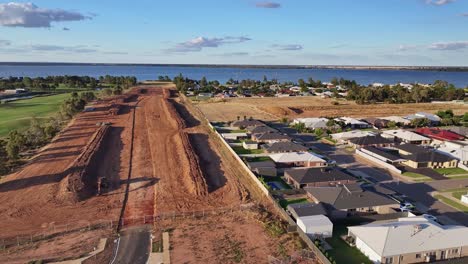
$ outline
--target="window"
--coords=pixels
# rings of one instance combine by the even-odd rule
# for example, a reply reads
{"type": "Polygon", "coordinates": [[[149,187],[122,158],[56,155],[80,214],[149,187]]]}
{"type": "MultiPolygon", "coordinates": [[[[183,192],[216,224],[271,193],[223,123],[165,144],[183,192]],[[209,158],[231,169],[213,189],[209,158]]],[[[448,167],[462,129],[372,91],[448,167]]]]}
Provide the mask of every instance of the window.
{"type": "Polygon", "coordinates": [[[393,262],[393,258],[386,258],[385,260],[385,264],[392,264],[393,262]]]}
{"type": "Polygon", "coordinates": [[[418,259],[421,258],[421,254],[416,254],[416,258],[418,259]]]}

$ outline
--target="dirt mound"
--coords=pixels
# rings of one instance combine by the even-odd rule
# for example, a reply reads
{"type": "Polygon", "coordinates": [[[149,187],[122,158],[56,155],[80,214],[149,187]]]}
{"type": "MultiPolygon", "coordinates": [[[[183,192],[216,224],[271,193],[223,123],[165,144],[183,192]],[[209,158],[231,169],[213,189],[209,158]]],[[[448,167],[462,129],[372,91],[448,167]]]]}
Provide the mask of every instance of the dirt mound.
{"type": "Polygon", "coordinates": [[[98,176],[94,174],[92,170],[90,169],[93,162],[97,162],[94,158],[101,148],[103,140],[111,128],[108,126],[101,126],[95,133],[85,148],[81,155],[80,154],[64,173],[65,176],[61,182],[60,181],[58,192],[56,198],[62,202],[71,203],[83,200],[96,193],[97,187],[98,176]]]}
{"type": "Polygon", "coordinates": [[[267,106],[263,107],[259,107],[259,109],[277,116],[286,116],[295,114],[295,112],[289,108],[285,107],[273,106],[267,106]]]}

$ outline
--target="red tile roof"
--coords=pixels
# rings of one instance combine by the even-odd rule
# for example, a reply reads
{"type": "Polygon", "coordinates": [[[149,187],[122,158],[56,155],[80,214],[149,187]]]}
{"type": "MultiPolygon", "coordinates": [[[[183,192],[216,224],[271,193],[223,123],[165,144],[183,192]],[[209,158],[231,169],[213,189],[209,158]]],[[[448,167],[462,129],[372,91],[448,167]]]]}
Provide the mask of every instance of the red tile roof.
{"type": "Polygon", "coordinates": [[[431,138],[444,141],[463,140],[464,140],[464,136],[458,134],[454,132],[447,130],[440,129],[436,128],[420,128],[416,130],[416,132],[427,136],[431,138]]]}

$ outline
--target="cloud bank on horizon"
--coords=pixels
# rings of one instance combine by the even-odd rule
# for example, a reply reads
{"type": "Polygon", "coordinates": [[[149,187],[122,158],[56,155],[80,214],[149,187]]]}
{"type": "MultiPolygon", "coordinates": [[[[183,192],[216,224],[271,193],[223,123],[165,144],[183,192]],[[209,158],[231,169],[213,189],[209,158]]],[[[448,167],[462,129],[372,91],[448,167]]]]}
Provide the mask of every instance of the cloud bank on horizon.
{"type": "Polygon", "coordinates": [[[181,0],[163,1],[157,4],[151,2],[144,6],[131,6],[116,2],[111,6],[100,3],[93,4],[83,1],[37,0],[37,2],[16,2],[0,3],[0,55],[4,61],[39,61],[128,62],[167,63],[224,63],[257,64],[397,64],[413,65],[434,64],[468,64],[468,37],[464,34],[468,21],[468,1],[448,0],[401,0],[385,1],[363,0],[359,3],[346,0],[312,1],[259,1],[251,0],[233,1],[220,6],[218,0],[204,0],[189,2],[181,0]],[[159,12],[154,16],[154,10],[179,10],[180,14],[172,12],[159,12]],[[370,4],[375,12],[366,12],[370,4]],[[337,11],[341,16],[329,16],[337,11]]]}

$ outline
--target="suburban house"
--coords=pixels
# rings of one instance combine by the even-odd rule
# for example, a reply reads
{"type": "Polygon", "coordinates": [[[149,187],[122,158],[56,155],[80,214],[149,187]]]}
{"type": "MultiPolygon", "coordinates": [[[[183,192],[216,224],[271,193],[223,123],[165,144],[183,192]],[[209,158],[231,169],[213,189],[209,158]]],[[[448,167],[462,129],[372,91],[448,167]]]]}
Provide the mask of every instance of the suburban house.
{"type": "Polygon", "coordinates": [[[332,167],[324,167],[322,168],[308,168],[294,169],[286,170],[284,174],[287,182],[293,186],[298,189],[306,187],[335,186],[339,184],[344,184],[357,183],[357,178],[354,177],[336,168],[332,167]]]}
{"type": "Polygon", "coordinates": [[[327,216],[323,215],[313,215],[307,216],[300,217],[296,219],[297,225],[302,231],[308,235],[315,237],[326,238],[332,237],[333,231],[333,224],[327,216]]]}
{"type": "Polygon", "coordinates": [[[464,165],[468,165],[468,142],[464,141],[447,141],[438,148],[437,151],[443,154],[448,155],[455,158],[460,161],[459,162],[459,163],[464,165]]]}
{"type": "Polygon", "coordinates": [[[297,118],[292,122],[293,126],[295,124],[303,123],[304,124],[306,128],[315,130],[316,129],[320,128],[323,129],[327,129],[327,122],[330,120],[326,118],[297,118]]]}
{"type": "Polygon", "coordinates": [[[349,139],[354,138],[370,136],[377,135],[373,132],[357,130],[352,130],[354,131],[350,131],[332,134],[330,135],[332,138],[340,143],[343,143],[348,141],[349,139]]]}
{"type": "Polygon", "coordinates": [[[253,127],[262,126],[266,125],[264,123],[258,120],[250,119],[246,119],[244,120],[235,121],[231,124],[231,128],[232,127],[243,129],[249,127],[253,127]]]}
{"type": "Polygon", "coordinates": [[[399,129],[397,130],[387,130],[382,132],[382,136],[393,140],[398,143],[402,143],[419,144],[426,145],[430,144],[431,140],[430,138],[421,135],[410,131],[399,129]]]}
{"type": "Polygon", "coordinates": [[[341,118],[337,118],[334,120],[338,122],[342,122],[348,127],[354,129],[358,129],[371,128],[372,126],[366,122],[356,119],[348,117],[339,117],[341,118]]]}
{"type": "Polygon", "coordinates": [[[263,176],[277,176],[277,170],[275,162],[271,161],[272,160],[267,160],[267,161],[247,162],[247,166],[250,170],[258,175],[263,176]]]}
{"type": "Polygon", "coordinates": [[[389,164],[395,165],[399,165],[398,164],[406,161],[406,159],[402,158],[396,151],[388,149],[374,147],[372,146],[368,146],[370,147],[365,147],[361,149],[362,152],[374,158],[389,164]]]}
{"type": "Polygon", "coordinates": [[[327,211],[323,203],[298,203],[296,204],[291,204],[287,206],[287,210],[291,215],[294,219],[298,219],[300,217],[318,215],[327,215],[327,211]]]}
{"type": "Polygon", "coordinates": [[[468,256],[468,227],[462,226],[443,226],[435,222],[422,217],[408,217],[406,218],[400,218],[396,221],[388,222],[372,223],[365,225],[348,227],[348,235],[354,239],[356,247],[374,263],[381,263],[404,264],[429,262],[466,257],[468,256]]]}
{"type": "Polygon", "coordinates": [[[265,151],[268,153],[277,153],[296,152],[306,152],[310,149],[302,145],[292,142],[275,142],[270,145],[266,146],[265,151]]]}
{"type": "Polygon", "coordinates": [[[371,136],[361,137],[349,139],[349,144],[356,148],[358,148],[370,146],[384,147],[391,146],[394,142],[390,140],[379,135],[375,135],[371,136]]]}
{"type": "Polygon", "coordinates": [[[260,143],[269,143],[269,144],[277,142],[287,142],[291,141],[291,137],[288,136],[280,133],[278,132],[265,132],[267,133],[257,134],[252,134],[251,139],[260,143]]]}
{"type": "Polygon", "coordinates": [[[440,168],[455,168],[458,164],[458,160],[453,157],[448,156],[435,151],[424,148],[417,145],[409,144],[403,144],[393,146],[398,150],[401,157],[407,161],[402,162],[402,163],[412,168],[433,168],[431,169],[440,168]]]}
{"type": "Polygon", "coordinates": [[[411,124],[411,121],[408,119],[398,116],[390,116],[386,117],[381,117],[380,119],[386,120],[392,122],[393,122],[399,126],[406,126],[411,124]]]}
{"type": "Polygon", "coordinates": [[[441,143],[447,141],[452,141],[463,140],[466,138],[465,137],[449,130],[445,130],[437,128],[420,128],[416,130],[416,132],[431,138],[437,143],[441,143]]]}
{"type": "Polygon", "coordinates": [[[257,149],[259,148],[258,143],[254,141],[246,140],[247,141],[243,141],[242,144],[243,148],[246,149],[252,150],[257,149]]]}
{"type": "Polygon", "coordinates": [[[246,128],[252,135],[257,134],[259,134],[271,132],[277,132],[277,130],[268,126],[264,125],[260,126],[251,126],[246,128]]]}
{"type": "Polygon", "coordinates": [[[387,214],[394,213],[396,208],[399,208],[399,203],[389,198],[385,195],[371,190],[362,188],[359,184],[346,184],[330,187],[308,187],[304,189],[312,200],[317,203],[324,203],[326,207],[329,207],[329,216],[333,218],[343,218],[349,215],[387,214]]]}
{"type": "Polygon", "coordinates": [[[374,128],[379,129],[385,128],[388,127],[388,124],[390,121],[384,119],[376,118],[366,118],[362,120],[368,123],[374,127],[374,128]]]}
{"type": "Polygon", "coordinates": [[[270,158],[280,167],[322,167],[327,166],[327,162],[321,158],[309,152],[292,152],[288,153],[269,154],[270,158]]]}
{"type": "Polygon", "coordinates": [[[425,118],[429,120],[432,126],[433,125],[437,125],[440,123],[441,119],[439,116],[433,114],[422,112],[415,113],[417,114],[406,116],[405,118],[411,121],[415,119],[425,118]]]}
{"type": "Polygon", "coordinates": [[[468,137],[468,127],[460,126],[461,127],[455,126],[451,127],[446,128],[446,129],[456,133],[460,135],[462,135],[466,137],[468,137]]]}
{"type": "Polygon", "coordinates": [[[248,138],[248,134],[246,133],[222,133],[221,135],[223,138],[233,140],[244,139],[248,138]]]}

